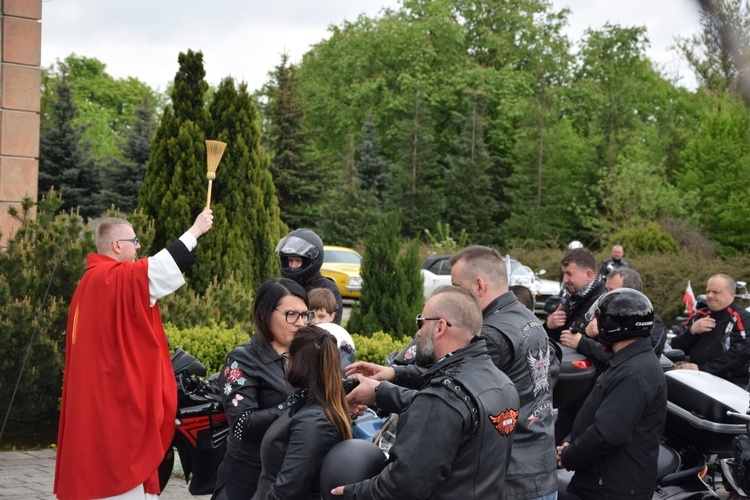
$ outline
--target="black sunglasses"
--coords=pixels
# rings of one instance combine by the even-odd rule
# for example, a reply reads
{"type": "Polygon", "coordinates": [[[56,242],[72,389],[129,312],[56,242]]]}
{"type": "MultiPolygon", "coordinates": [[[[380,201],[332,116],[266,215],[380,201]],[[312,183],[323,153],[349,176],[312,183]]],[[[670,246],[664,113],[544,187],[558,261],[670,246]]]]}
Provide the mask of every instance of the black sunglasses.
{"type": "MultiPolygon", "coordinates": [[[[435,321],[443,319],[443,318],[436,317],[432,318],[426,318],[420,314],[415,317],[417,329],[421,330],[423,326],[425,321],[435,321]]],[[[446,320],[445,319],[447,326],[451,327],[452,325],[451,323],[446,320]]]]}

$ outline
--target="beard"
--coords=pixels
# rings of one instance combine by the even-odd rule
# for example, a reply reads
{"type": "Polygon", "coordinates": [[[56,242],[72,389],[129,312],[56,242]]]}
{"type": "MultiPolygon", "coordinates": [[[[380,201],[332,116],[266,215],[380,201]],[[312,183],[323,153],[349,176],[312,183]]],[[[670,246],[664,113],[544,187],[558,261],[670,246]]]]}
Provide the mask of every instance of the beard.
{"type": "Polygon", "coordinates": [[[418,342],[416,347],[415,362],[416,365],[422,367],[428,367],[434,363],[434,348],[432,328],[430,328],[427,333],[423,342],[418,342]]]}

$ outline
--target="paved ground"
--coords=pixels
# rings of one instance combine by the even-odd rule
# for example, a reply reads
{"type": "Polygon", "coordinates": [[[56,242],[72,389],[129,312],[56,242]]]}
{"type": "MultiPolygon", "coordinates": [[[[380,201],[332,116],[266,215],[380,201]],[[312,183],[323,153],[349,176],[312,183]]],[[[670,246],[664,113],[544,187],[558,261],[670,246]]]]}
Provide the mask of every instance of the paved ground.
{"type": "MultiPolygon", "coordinates": [[[[53,449],[33,451],[18,451],[0,452],[0,499],[29,500],[54,500],[55,496],[51,493],[53,487],[56,453],[53,449]]],[[[193,496],[189,493],[184,479],[180,477],[172,477],[160,499],[165,500],[177,500],[200,499],[207,500],[211,496],[193,496]]]]}
{"type": "MultiPolygon", "coordinates": [[[[54,450],[49,450],[0,452],[0,499],[27,500],[55,500],[52,490],[53,485],[56,453],[54,450]]],[[[184,478],[173,476],[164,492],[160,497],[161,500],[188,500],[193,499],[208,500],[211,495],[199,496],[193,496],[189,494],[184,478]]],[[[717,492],[722,499],[728,498],[727,493],[720,488],[717,492]]]]}

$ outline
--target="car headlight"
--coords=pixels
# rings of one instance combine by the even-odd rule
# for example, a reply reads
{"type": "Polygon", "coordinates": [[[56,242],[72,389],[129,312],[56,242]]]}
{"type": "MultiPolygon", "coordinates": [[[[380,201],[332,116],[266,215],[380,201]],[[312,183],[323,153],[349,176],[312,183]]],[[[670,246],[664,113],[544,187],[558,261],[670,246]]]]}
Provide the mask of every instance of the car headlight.
{"type": "Polygon", "coordinates": [[[354,287],[361,287],[363,282],[362,277],[359,275],[355,275],[350,277],[349,278],[347,286],[354,287]]]}

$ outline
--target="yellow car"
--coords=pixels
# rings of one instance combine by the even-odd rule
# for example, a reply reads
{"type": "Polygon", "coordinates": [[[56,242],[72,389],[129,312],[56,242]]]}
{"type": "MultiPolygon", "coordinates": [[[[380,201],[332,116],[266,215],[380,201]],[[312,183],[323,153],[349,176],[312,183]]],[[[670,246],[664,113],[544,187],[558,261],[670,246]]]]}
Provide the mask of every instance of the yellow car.
{"type": "Polygon", "coordinates": [[[345,299],[359,299],[361,295],[362,281],[360,273],[361,257],[357,252],[350,248],[326,245],[324,248],[324,260],[320,271],[323,276],[333,281],[339,289],[341,296],[345,299]]]}

